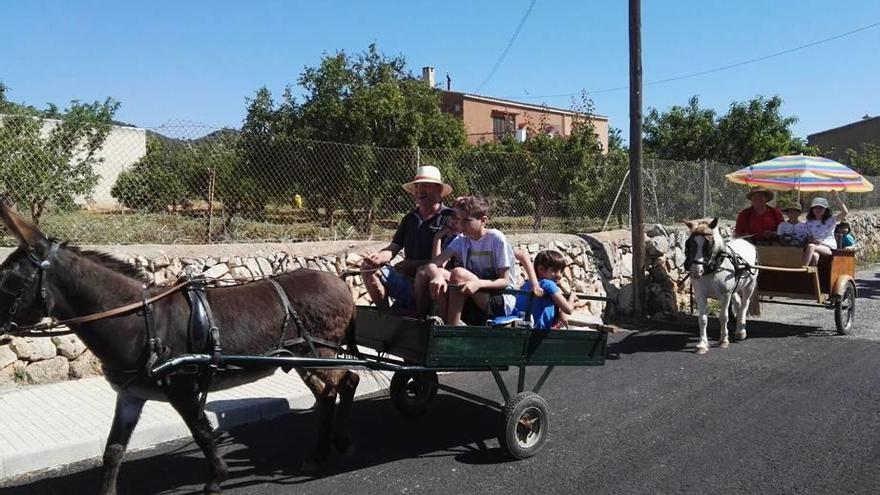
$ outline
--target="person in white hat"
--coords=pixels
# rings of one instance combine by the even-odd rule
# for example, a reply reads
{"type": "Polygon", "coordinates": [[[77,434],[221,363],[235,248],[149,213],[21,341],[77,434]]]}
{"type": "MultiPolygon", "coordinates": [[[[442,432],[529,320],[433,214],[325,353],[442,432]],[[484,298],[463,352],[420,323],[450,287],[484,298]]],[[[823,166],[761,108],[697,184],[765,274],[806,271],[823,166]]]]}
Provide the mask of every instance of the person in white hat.
{"type": "Polygon", "coordinates": [[[830,193],[840,211],[834,216],[827,199],[818,196],[812,200],[807,216],[805,227],[807,232],[807,242],[804,252],[803,265],[817,265],[820,255],[832,256],[832,250],[838,248],[834,234],[837,224],[844,220],[849,212],[838,196],[836,190],[830,193]]]}
{"type": "Polygon", "coordinates": [[[402,185],[403,189],[414,198],[417,207],[402,218],[390,244],[380,250],[365,257],[360,268],[364,271],[364,282],[371,299],[379,309],[389,309],[389,297],[394,300],[394,308],[405,314],[415,313],[413,278],[418,268],[431,260],[434,236],[438,232],[445,229],[454,210],[443,205],[442,198],[451,193],[452,187],[443,182],[440,170],[436,166],[425,165],[418,168],[413,180],[402,185]],[[392,268],[386,265],[403,249],[405,259],[392,268]]]}

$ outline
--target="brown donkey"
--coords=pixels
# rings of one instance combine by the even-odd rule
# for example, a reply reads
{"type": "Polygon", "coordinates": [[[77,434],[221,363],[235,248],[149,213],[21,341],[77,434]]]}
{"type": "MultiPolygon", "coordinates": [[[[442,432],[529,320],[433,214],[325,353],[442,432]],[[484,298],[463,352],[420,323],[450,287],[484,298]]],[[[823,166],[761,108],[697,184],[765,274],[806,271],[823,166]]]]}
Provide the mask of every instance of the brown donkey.
{"type": "MultiPolygon", "coordinates": [[[[204,493],[220,493],[220,482],[227,476],[227,467],[219,453],[199,396],[200,392],[227,388],[263,377],[275,370],[228,369],[214,374],[211,380],[205,380],[205,368],[191,374],[178,373],[157,381],[145,370],[156,361],[188,353],[188,326],[191,315],[190,305],[183,291],[178,291],[151,304],[151,311],[136,310],[95,321],[68,324],[102,363],[106,378],[118,393],[114,417],[103,457],[102,494],[116,494],[116,481],[123,455],[146,400],[168,401],[182,417],[208,461],[209,474],[204,493]],[[151,353],[150,336],[157,345],[151,353]]],[[[273,278],[278,286],[266,279],[239,286],[205,289],[205,293],[224,354],[255,355],[283,352],[304,356],[335,357],[341,344],[353,342],[354,304],[346,283],[331,274],[302,268],[273,278]],[[280,342],[302,342],[303,332],[313,337],[314,346],[289,345],[286,351],[279,350],[280,342]],[[280,290],[294,310],[288,314],[280,290]],[[286,315],[299,315],[294,325],[286,315]]],[[[2,202],[0,215],[7,228],[21,244],[0,266],[0,333],[17,331],[46,317],[62,320],[98,313],[132,303],[163,292],[162,288],[143,289],[144,275],[135,267],[99,252],[83,250],[52,240],[2,202]]],[[[359,377],[349,370],[297,370],[315,396],[319,420],[318,441],[306,467],[315,467],[327,459],[333,446],[344,452],[351,448],[348,419],[359,377]]]]}

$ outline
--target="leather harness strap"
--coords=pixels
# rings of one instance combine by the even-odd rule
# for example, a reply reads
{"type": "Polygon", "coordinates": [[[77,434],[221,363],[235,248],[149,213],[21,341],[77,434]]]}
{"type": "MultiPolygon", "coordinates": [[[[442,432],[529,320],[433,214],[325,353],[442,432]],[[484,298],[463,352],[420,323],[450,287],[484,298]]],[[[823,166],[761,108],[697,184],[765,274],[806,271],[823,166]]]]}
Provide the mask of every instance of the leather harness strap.
{"type": "Polygon", "coordinates": [[[315,344],[338,350],[340,344],[311,336],[305,327],[298,313],[293,307],[284,289],[277,281],[272,278],[267,279],[275,290],[284,307],[285,313],[279,338],[278,349],[284,349],[305,343],[308,347],[310,352],[314,357],[318,357],[315,344]],[[293,321],[295,329],[300,336],[292,339],[285,339],[285,335],[290,321],[293,321]]]}

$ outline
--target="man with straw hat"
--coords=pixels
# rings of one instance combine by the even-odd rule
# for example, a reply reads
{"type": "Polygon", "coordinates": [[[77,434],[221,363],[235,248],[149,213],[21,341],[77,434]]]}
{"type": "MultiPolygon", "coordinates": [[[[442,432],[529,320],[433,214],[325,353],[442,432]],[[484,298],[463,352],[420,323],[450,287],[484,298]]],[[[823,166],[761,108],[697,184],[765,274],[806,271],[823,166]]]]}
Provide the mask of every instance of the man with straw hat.
{"type": "Polygon", "coordinates": [[[766,204],[774,198],[773,192],[761,187],[757,187],[750,190],[745,197],[751,201],[751,206],[744,209],[739,212],[734,230],[735,236],[740,237],[748,236],[751,241],[768,242],[775,239],[778,225],[784,221],[782,213],[779,209],[766,204]]]}
{"type": "Polygon", "coordinates": [[[419,167],[413,180],[402,185],[403,189],[415,199],[417,207],[402,218],[390,244],[380,250],[365,257],[361,266],[366,288],[372,301],[381,309],[389,309],[388,297],[394,299],[394,307],[405,313],[414,311],[415,307],[413,288],[413,278],[418,268],[431,260],[434,235],[445,228],[454,210],[443,205],[441,198],[451,193],[452,187],[443,182],[440,170],[434,166],[427,165],[419,167]],[[404,252],[404,260],[393,267],[386,266],[399,253],[402,248],[404,252]]]}

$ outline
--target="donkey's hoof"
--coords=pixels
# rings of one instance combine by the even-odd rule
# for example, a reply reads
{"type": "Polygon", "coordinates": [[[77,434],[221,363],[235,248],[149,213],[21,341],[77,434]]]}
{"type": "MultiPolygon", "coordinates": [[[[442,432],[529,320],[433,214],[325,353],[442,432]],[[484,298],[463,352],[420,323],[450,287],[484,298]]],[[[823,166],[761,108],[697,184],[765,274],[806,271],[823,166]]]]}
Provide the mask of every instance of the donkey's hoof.
{"type": "Polygon", "coordinates": [[[708,352],[708,348],[706,347],[702,347],[698,346],[696,349],[696,353],[699,354],[705,354],[708,352]]]}
{"type": "Polygon", "coordinates": [[[723,342],[722,341],[719,345],[719,348],[723,349],[727,349],[729,346],[729,342],[727,341],[723,342]]]}
{"type": "Polygon", "coordinates": [[[222,493],[220,486],[216,483],[209,483],[204,486],[203,491],[203,495],[218,495],[222,493]]]}
{"type": "Polygon", "coordinates": [[[742,341],[747,339],[747,335],[746,331],[740,331],[742,332],[738,332],[734,335],[734,339],[737,341],[742,341]]]}

